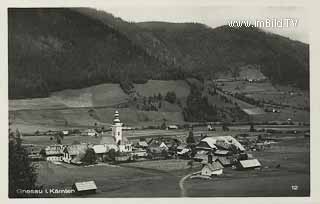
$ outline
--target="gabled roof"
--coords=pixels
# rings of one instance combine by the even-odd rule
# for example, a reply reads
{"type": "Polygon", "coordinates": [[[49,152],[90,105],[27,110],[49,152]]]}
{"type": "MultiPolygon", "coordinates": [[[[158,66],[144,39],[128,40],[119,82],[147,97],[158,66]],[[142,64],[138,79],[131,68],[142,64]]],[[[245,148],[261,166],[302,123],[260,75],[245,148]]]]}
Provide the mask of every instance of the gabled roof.
{"type": "Polygon", "coordinates": [[[75,145],[70,145],[65,148],[64,152],[66,152],[70,154],[71,155],[76,155],[85,154],[85,153],[88,148],[87,144],[79,144],[75,145]]]}
{"type": "Polygon", "coordinates": [[[217,149],[217,148],[214,144],[210,143],[209,143],[206,141],[199,141],[201,142],[197,145],[196,146],[197,149],[203,149],[208,150],[217,149]]]}
{"type": "Polygon", "coordinates": [[[187,145],[185,144],[180,144],[177,148],[178,149],[182,149],[180,150],[187,148],[187,145]]]}
{"type": "Polygon", "coordinates": [[[50,156],[63,154],[63,147],[65,146],[61,145],[51,145],[46,147],[45,148],[45,152],[46,156],[50,156]]]}
{"type": "Polygon", "coordinates": [[[256,159],[251,159],[249,160],[240,160],[239,162],[242,168],[250,168],[259,167],[261,166],[260,162],[256,159]]]}
{"type": "Polygon", "coordinates": [[[230,159],[229,159],[225,157],[218,157],[217,160],[224,166],[231,165],[232,164],[230,159]]]}
{"type": "Polygon", "coordinates": [[[214,154],[221,155],[226,155],[230,152],[227,150],[219,150],[219,149],[215,151],[214,154]]]}
{"type": "Polygon", "coordinates": [[[148,145],[146,141],[139,141],[138,144],[139,146],[144,147],[148,147],[148,145]]]}
{"type": "Polygon", "coordinates": [[[227,147],[232,144],[239,148],[241,151],[245,151],[245,149],[236,139],[231,136],[219,136],[217,137],[207,137],[201,140],[203,142],[207,142],[209,146],[210,144],[211,146],[213,145],[222,147],[226,149],[230,147],[227,147]]]}
{"type": "Polygon", "coordinates": [[[108,149],[106,145],[105,145],[99,144],[101,145],[95,145],[92,147],[94,151],[96,154],[107,153],[108,151],[108,149]]]}
{"type": "Polygon", "coordinates": [[[90,190],[96,190],[97,188],[97,187],[94,181],[89,181],[85,182],[76,182],[74,185],[76,189],[78,192],[90,190]]]}
{"type": "Polygon", "coordinates": [[[197,153],[193,158],[197,160],[203,160],[207,161],[208,159],[208,155],[203,154],[199,154],[197,153]]]}
{"type": "Polygon", "coordinates": [[[163,142],[158,146],[163,149],[168,149],[167,145],[163,142]]]}

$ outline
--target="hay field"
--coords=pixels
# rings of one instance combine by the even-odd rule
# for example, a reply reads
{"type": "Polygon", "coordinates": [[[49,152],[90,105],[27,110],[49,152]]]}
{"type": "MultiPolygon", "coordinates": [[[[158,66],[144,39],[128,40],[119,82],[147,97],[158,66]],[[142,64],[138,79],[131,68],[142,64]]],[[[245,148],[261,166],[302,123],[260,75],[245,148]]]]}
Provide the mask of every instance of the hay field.
{"type": "Polygon", "coordinates": [[[114,105],[126,102],[130,97],[126,94],[125,94],[118,84],[102,84],[100,85],[92,86],[87,88],[79,89],[69,89],[52,93],[50,97],[46,98],[25,99],[17,100],[9,100],[9,110],[34,109],[50,109],[82,107],[108,106],[114,105]]]}

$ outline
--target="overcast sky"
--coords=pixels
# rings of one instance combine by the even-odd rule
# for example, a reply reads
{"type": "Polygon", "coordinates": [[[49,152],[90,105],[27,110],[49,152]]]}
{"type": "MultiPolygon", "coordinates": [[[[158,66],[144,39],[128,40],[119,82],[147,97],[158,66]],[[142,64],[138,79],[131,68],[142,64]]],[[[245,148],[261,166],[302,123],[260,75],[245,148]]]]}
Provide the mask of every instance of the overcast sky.
{"type": "Polygon", "coordinates": [[[150,21],[182,22],[196,22],[205,24],[213,28],[228,24],[229,21],[234,20],[249,20],[253,21],[255,20],[276,19],[280,19],[291,18],[299,21],[295,28],[293,25],[287,28],[264,28],[265,30],[285,36],[295,40],[297,40],[308,43],[308,17],[305,9],[300,7],[247,7],[249,6],[244,7],[216,6],[204,7],[186,6],[182,7],[166,6],[157,7],[153,6],[142,6],[136,5],[131,7],[125,6],[104,6],[97,8],[108,12],[127,21],[137,22],[150,21]]]}

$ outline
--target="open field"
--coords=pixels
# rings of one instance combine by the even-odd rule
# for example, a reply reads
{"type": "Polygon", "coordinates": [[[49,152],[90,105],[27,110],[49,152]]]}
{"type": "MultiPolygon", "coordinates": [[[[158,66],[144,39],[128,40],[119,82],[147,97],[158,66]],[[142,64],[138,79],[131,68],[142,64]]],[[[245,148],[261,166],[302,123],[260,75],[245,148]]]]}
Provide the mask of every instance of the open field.
{"type": "MultiPolygon", "coordinates": [[[[13,129],[19,128],[22,132],[29,133],[33,133],[37,130],[41,131],[52,130],[58,130],[76,128],[85,128],[92,127],[96,124],[99,126],[110,126],[110,121],[112,121],[115,108],[67,108],[69,109],[53,110],[29,110],[9,111],[9,118],[12,124],[13,129]]],[[[121,114],[120,116],[122,121],[128,126],[160,126],[164,119],[166,119],[168,124],[181,124],[184,122],[182,113],[170,111],[166,112],[146,111],[137,110],[130,108],[122,108],[117,110],[119,110],[121,114]]]]}
{"type": "MultiPolygon", "coordinates": [[[[310,191],[310,162],[309,139],[291,137],[271,146],[271,148],[260,152],[251,152],[259,160],[264,168],[257,170],[239,171],[228,168],[224,168],[224,174],[211,180],[187,179],[184,183],[184,188],[186,191],[186,196],[196,197],[237,196],[308,196],[310,191]],[[299,190],[293,191],[290,187],[297,184],[299,190]],[[280,164],[279,168],[275,167],[280,164]]],[[[39,184],[46,184],[44,188],[71,188],[72,183],[76,181],[81,181],[94,180],[98,188],[98,193],[89,197],[178,197],[182,194],[178,184],[181,178],[193,172],[199,171],[198,167],[189,168],[186,166],[187,160],[159,160],[157,161],[147,161],[132,163],[128,163],[118,166],[104,164],[86,167],[82,167],[65,164],[55,164],[47,162],[40,162],[38,170],[39,174],[38,181],[39,184]]],[[[62,196],[74,196],[72,195],[59,195],[62,196]]]]}
{"type": "Polygon", "coordinates": [[[50,109],[73,107],[84,107],[105,106],[109,106],[118,104],[128,101],[129,96],[124,93],[118,84],[99,84],[101,85],[92,86],[87,88],[79,89],[69,89],[52,93],[50,97],[46,98],[23,99],[19,100],[9,100],[9,110],[34,109],[50,109]]]}
{"type": "Polygon", "coordinates": [[[310,113],[309,111],[297,110],[289,108],[284,108],[279,110],[282,112],[278,113],[266,112],[265,114],[257,115],[252,116],[253,120],[256,121],[264,122],[271,121],[287,121],[288,119],[292,119],[290,120],[300,122],[305,122],[309,123],[310,121],[310,113]]]}
{"type": "Polygon", "coordinates": [[[254,93],[246,94],[247,97],[253,98],[257,100],[271,101],[277,104],[287,105],[297,107],[301,107],[301,108],[310,106],[309,99],[309,95],[305,94],[296,94],[292,95],[282,92],[266,92],[264,93],[254,93]]]}
{"type": "Polygon", "coordinates": [[[250,83],[246,81],[232,81],[228,82],[224,82],[223,85],[224,86],[218,86],[220,87],[224,90],[228,92],[235,93],[247,93],[266,92],[272,92],[276,91],[276,90],[270,82],[252,83],[250,83]]]}

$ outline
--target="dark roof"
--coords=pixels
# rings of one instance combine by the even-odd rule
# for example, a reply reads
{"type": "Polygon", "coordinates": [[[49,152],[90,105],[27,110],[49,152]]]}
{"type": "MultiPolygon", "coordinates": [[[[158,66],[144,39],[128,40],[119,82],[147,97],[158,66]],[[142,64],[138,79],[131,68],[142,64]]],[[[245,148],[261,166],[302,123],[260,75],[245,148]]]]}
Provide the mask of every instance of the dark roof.
{"type": "Polygon", "coordinates": [[[207,142],[201,141],[197,146],[196,144],[196,149],[200,149],[211,150],[212,149],[208,144],[207,142]]]}
{"type": "Polygon", "coordinates": [[[64,152],[68,152],[71,155],[77,155],[84,154],[88,148],[87,144],[79,144],[75,145],[70,145],[65,148],[64,152]]]}
{"type": "Polygon", "coordinates": [[[231,165],[232,164],[230,159],[229,159],[225,157],[218,157],[217,161],[218,160],[223,166],[231,165]]]}

